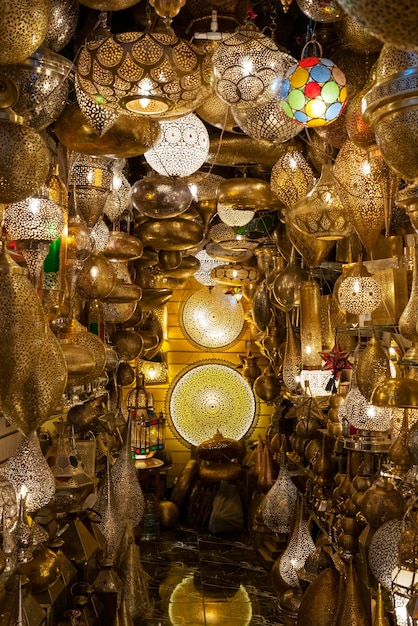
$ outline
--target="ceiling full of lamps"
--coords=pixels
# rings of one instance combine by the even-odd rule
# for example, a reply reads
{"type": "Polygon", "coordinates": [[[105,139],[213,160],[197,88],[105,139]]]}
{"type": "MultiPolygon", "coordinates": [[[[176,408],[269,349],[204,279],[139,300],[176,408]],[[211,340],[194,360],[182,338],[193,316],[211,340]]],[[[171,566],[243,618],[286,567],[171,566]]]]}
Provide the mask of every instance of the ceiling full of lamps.
{"type": "MultiPolygon", "coordinates": [[[[69,206],[63,288],[74,312],[76,296],[104,301],[106,322],[127,324],[137,305],[150,312],[168,300],[174,288],[184,286],[193,275],[206,286],[221,284],[251,300],[263,275],[301,267],[320,280],[323,295],[330,292],[344,262],[375,257],[379,237],[414,233],[417,171],[415,94],[418,59],[415,42],[416,10],[408,6],[393,16],[389,2],[294,0],[247,2],[236,0],[140,1],[112,0],[37,0],[29,12],[23,2],[6,9],[0,23],[2,169],[0,199],[9,249],[28,266],[33,282],[47,291],[54,274],[44,261],[65,226],[68,201],[69,206]],[[107,260],[123,261],[108,267],[107,260]]],[[[284,290],[283,281],[270,291],[281,313],[299,305],[295,291],[284,290]]],[[[271,308],[259,292],[252,311],[258,330],[265,331],[271,308]]],[[[50,316],[57,315],[58,305],[51,305],[50,316]]]]}

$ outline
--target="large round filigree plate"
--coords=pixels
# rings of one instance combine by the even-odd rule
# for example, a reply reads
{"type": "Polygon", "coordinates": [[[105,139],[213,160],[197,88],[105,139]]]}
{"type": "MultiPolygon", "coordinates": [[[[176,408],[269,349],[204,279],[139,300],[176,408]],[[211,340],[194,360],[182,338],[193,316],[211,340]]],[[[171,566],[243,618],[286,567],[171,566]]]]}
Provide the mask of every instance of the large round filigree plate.
{"type": "Polygon", "coordinates": [[[185,337],[196,347],[200,349],[209,349],[215,351],[224,350],[233,346],[242,336],[245,331],[244,311],[241,303],[236,300],[235,296],[225,293],[225,286],[218,285],[210,289],[202,289],[192,293],[183,303],[180,308],[179,317],[180,326],[185,337]]]}
{"type": "Polygon", "coordinates": [[[258,415],[258,407],[251,387],[235,368],[233,364],[222,360],[210,359],[192,364],[180,372],[171,383],[166,398],[166,413],[169,425],[175,436],[184,444],[198,446],[201,442],[212,438],[218,429],[225,437],[239,440],[250,435],[255,425],[258,415]]]}

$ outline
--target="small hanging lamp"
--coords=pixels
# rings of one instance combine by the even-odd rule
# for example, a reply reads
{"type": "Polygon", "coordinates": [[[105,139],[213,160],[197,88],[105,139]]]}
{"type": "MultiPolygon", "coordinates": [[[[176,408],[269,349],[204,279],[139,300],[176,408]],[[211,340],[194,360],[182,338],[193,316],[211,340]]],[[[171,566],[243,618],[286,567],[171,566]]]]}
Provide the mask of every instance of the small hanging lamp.
{"type": "Polygon", "coordinates": [[[322,48],[313,37],[304,47],[302,51],[302,59],[288,70],[282,89],[282,106],[286,114],[296,122],[307,127],[319,127],[327,125],[336,120],[343,112],[347,99],[346,79],[344,74],[331,60],[322,57],[322,48]],[[304,56],[309,45],[313,45],[319,52],[319,56],[304,56]]]}

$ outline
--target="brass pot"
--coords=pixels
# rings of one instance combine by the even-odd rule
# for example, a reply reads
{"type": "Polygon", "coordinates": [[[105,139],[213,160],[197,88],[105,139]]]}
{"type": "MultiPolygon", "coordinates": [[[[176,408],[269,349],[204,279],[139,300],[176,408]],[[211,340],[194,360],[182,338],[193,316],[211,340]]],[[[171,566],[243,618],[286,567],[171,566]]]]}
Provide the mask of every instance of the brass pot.
{"type": "Polygon", "coordinates": [[[104,298],[103,297],[103,302],[112,303],[133,303],[137,302],[141,299],[142,293],[142,289],[138,285],[130,283],[126,283],[120,280],[116,280],[114,286],[109,294],[104,298]]]}
{"type": "Polygon", "coordinates": [[[118,261],[127,261],[139,258],[143,252],[143,245],[140,239],[122,231],[110,231],[108,243],[106,248],[103,253],[106,258],[118,261]]]}
{"type": "Polygon", "coordinates": [[[202,226],[196,222],[191,220],[179,217],[162,220],[148,220],[141,224],[138,229],[138,236],[145,245],[161,250],[186,250],[197,245],[202,241],[204,234],[202,226]]]}
{"type": "Polygon", "coordinates": [[[386,477],[380,477],[375,482],[364,494],[361,504],[361,511],[369,524],[373,527],[377,528],[389,520],[403,517],[405,506],[405,502],[402,495],[386,477]]]}
{"type": "Polygon", "coordinates": [[[163,271],[164,277],[171,278],[188,278],[192,276],[199,270],[200,266],[200,262],[194,255],[190,255],[183,258],[180,264],[177,268],[169,269],[163,271]]]}
{"type": "Polygon", "coordinates": [[[66,364],[68,375],[67,385],[71,386],[76,385],[87,376],[92,374],[96,366],[96,361],[91,350],[85,346],[72,343],[70,339],[60,339],[61,348],[66,362],[66,364]]]}
{"type": "Polygon", "coordinates": [[[142,311],[148,311],[157,309],[163,306],[171,297],[173,293],[173,289],[169,288],[151,288],[147,289],[142,289],[142,296],[139,305],[142,311]]]}
{"type": "Polygon", "coordinates": [[[124,361],[130,361],[137,358],[142,354],[144,347],[144,342],[142,337],[138,332],[131,330],[118,330],[111,335],[111,339],[114,346],[119,355],[120,359],[124,361]]]}
{"type": "Polygon", "coordinates": [[[19,568],[20,572],[29,578],[31,585],[31,589],[33,593],[40,593],[45,591],[55,583],[60,575],[61,571],[59,559],[55,552],[45,547],[41,546],[33,553],[33,559],[27,563],[23,563],[19,568]]]}
{"type": "Polygon", "coordinates": [[[143,116],[134,116],[122,115],[118,116],[114,124],[100,137],[77,105],[74,104],[66,108],[55,123],[54,128],[57,137],[64,146],[79,153],[95,156],[106,156],[110,158],[129,158],[141,155],[147,150],[154,146],[160,136],[160,128],[157,122],[143,116]]]}
{"type": "Polygon", "coordinates": [[[196,447],[196,452],[201,459],[207,461],[220,461],[226,458],[231,459],[237,458],[241,456],[243,449],[242,443],[233,439],[224,437],[218,430],[217,433],[209,440],[203,442],[196,447]]]}
{"type": "Polygon", "coordinates": [[[245,177],[229,178],[219,185],[218,192],[218,203],[227,208],[236,209],[236,210],[250,208],[255,211],[260,210],[281,210],[284,206],[278,198],[272,191],[268,182],[261,179],[245,177]]]}

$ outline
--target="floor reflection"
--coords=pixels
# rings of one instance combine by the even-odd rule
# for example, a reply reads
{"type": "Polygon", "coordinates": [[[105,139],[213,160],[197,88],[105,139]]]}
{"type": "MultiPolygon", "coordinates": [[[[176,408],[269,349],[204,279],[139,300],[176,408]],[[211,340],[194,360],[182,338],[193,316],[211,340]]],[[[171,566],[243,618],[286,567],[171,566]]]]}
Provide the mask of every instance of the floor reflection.
{"type": "Polygon", "coordinates": [[[262,566],[247,534],[226,534],[222,536],[213,536],[206,532],[179,527],[174,530],[162,533],[157,540],[140,542],[142,567],[150,577],[149,586],[151,613],[141,624],[148,626],[278,626],[275,608],[276,597],[272,587],[270,573],[262,566]]]}

